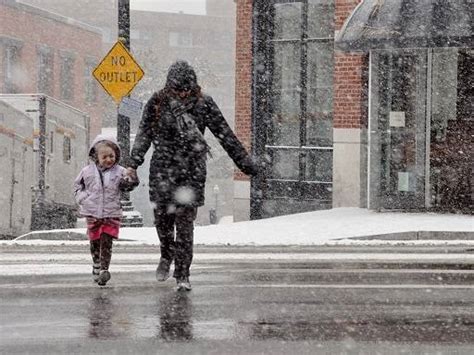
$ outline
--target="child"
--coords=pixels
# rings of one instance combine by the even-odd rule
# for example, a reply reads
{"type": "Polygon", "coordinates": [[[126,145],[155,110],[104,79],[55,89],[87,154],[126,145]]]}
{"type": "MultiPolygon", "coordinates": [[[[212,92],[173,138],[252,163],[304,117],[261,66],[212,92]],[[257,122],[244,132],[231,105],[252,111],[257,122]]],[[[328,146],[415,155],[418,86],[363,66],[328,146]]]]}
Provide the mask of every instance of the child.
{"type": "Polygon", "coordinates": [[[122,213],[121,204],[121,191],[130,191],[138,185],[138,179],[131,180],[125,173],[126,169],[119,165],[120,155],[120,149],[114,137],[99,134],[92,143],[89,153],[91,163],[82,169],[74,182],[74,193],[76,201],[80,208],[80,214],[86,218],[87,224],[87,231],[93,263],[93,279],[101,286],[105,285],[111,276],[108,270],[111,258],[113,239],[118,237],[122,213]]]}

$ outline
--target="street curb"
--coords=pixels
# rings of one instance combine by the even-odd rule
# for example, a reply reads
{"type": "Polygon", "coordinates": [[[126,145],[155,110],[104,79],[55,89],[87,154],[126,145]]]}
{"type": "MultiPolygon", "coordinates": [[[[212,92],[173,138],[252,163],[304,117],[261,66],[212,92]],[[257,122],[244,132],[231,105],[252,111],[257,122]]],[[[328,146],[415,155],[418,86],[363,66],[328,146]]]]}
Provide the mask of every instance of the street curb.
{"type": "Polygon", "coordinates": [[[11,241],[32,240],[56,240],[61,241],[59,240],[70,241],[82,241],[86,240],[86,234],[73,231],[56,232],[46,231],[33,231],[20,236],[11,241]]]}
{"type": "MultiPolygon", "coordinates": [[[[406,232],[401,232],[378,234],[373,234],[365,236],[360,236],[332,239],[332,241],[353,240],[353,241],[362,240],[370,240],[374,241],[378,240],[383,241],[409,241],[413,240],[422,241],[424,240],[449,241],[457,240],[474,241],[474,231],[408,231],[406,232]]],[[[33,231],[16,238],[12,241],[31,240],[53,240],[76,241],[86,241],[85,234],[73,231],[56,232],[44,231],[33,231]]],[[[120,241],[129,241],[125,239],[120,239],[120,241]]]]}
{"type": "MultiPolygon", "coordinates": [[[[356,237],[351,237],[350,240],[448,240],[474,240],[474,231],[406,231],[408,232],[387,233],[356,237]]],[[[350,239],[348,238],[341,238],[336,240],[350,239]]]]}

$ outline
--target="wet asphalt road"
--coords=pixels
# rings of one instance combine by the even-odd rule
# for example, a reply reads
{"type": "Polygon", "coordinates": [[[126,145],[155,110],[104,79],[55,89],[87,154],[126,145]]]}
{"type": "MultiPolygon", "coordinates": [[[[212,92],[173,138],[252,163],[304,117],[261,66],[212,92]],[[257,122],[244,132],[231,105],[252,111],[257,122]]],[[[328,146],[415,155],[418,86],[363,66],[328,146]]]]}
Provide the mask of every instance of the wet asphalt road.
{"type": "Polygon", "coordinates": [[[77,267],[81,272],[50,275],[22,273],[10,276],[8,269],[34,262],[55,267],[63,254],[65,260],[70,253],[66,250],[51,254],[51,250],[20,250],[25,260],[16,262],[8,255],[17,257],[16,250],[3,250],[0,260],[7,275],[0,276],[0,354],[98,353],[137,354],[288,354],[376,354],[403,353],[472,354],[474,350],[474,271],[466,264],[413,263],[380,261],[371,263],[338,261],[319,262],[317,251],[310,251],[314,257],[300,258],[286,258],[284,253],[270,259],[250,251],[246,257],[234,259],[231,254],[217,253],[211,257],[197,253],[192,271],[193,291],[186,293],[176,293],[174,279],[159,284],[154,278],[155,254],[136,251],[118,250],[112,263],[112,279],[106,287],[100,288],[90,280],[88,261],[77,254],[77,260],[67,263],[71,267],[77,267]],[[131,272],[119,267],[131,264],[140,265],[140,271],[131,272]],[[141,255],[135,262],[126,261],[130,257],[141,255]]]}

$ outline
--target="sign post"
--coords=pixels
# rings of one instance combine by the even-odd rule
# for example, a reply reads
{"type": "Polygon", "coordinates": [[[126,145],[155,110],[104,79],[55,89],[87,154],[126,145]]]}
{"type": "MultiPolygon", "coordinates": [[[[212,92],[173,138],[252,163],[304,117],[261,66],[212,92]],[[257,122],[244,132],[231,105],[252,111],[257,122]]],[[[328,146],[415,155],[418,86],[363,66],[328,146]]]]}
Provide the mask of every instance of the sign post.
{"type": "MultiPolygon", "coordinates": [[[[127,51],[130,51],[130,0],[118,0],[118,40],[122,42],[127,51]]],[[[117,109],[117,139],[122,150],[125,154],[124,159],[125,164],[128,163],[130,151],[130,118],[120,114],[117,109]]],[[[130,201],[129,193],[122,193],[124,201],[130,201]]]]}
{"type": "MultiPolygon", "coordinates": [[[[121,149],[122,155],[122,164],[127,165],[130,153],[130,120],[127,115],[121,114],[122,110],[119,109],[122,99],[127,97],[133,89],[144,76],[144,72],[135,60],[130,52],[130,7],[129,0],[118,0],[118,40],[107,54],[93,71],[93,76],[101,85],[108,94],[113,98],[117,105],[117,140],[121,149]]],[[[129,211],[133,210],[128,192],[122,192],[122,203],[124,210],[129,211]]],[[[122,222],[124,226],[132,225],[139,226],[141,222],[136,224],[135,221],[127,221],[125,217],[122,222]]],[[[127,107],[131,107],[130,103],[127,107]]]]}
{"type": "MultiPolygon", "coordinates": [[[[133,89],[144,76],[144,72],[135,60],[130,52],[130,18],[129,0],[119,0],[118,13],[118,20],[119,38],[107,54],[93,71],[93,76],[101,85],[108,94],[113,98],[117,105],[117,139],[122,151],[123,164],[128,164],[130,149],[130,121],[128,116],[122,115],[118,109],[123,98],[128,96],[133,89]]],[[[128,193],[125,193],[123,198],[128,201],[129,199],[128,193]]]]}

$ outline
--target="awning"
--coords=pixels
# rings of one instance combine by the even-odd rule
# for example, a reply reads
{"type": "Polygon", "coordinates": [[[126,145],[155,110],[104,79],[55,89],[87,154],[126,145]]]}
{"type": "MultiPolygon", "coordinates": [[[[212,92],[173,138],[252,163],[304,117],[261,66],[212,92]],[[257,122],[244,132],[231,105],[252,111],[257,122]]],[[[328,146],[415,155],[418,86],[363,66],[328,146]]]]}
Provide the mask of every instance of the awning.
{"type": "Polygon", "coordinates": [[[473,47],[474,40],[473,35],[474,1],[470,0],[363,0],[355,9],[346,21],[343,27],[336,37],[336,49],[347,51],[367,51],[371,49],[394,48],[441,47],[473,47]]]}

